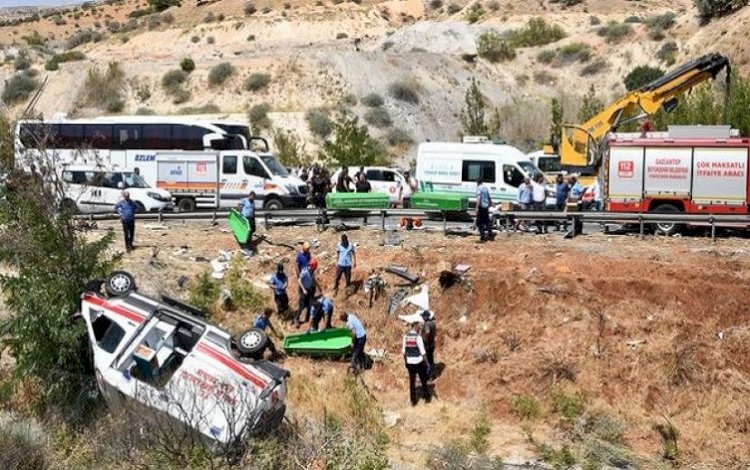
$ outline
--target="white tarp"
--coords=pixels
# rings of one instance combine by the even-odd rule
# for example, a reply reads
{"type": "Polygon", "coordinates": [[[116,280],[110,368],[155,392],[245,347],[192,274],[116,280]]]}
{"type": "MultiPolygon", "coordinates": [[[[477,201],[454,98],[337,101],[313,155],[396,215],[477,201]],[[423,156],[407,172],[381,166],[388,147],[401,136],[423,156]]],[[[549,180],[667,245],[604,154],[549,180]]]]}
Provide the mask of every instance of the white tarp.
{"type": "Polygon", "coordinates": [[[407,297],[403,300],[402,305],[412,304],[422,310],[430,310],[429,303],[428,285],[424,283],[421,287],[421,291],[417,294],[407,297]]]}

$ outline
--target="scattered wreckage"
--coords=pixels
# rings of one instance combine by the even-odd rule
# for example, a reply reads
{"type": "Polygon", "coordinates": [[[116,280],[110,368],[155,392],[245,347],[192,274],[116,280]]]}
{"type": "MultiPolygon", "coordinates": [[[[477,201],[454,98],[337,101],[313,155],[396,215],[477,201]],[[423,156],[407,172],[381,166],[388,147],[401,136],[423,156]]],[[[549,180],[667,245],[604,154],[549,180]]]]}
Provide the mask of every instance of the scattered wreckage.
{"type": "Polygon", "coordinates": [[[80,315],[84,320],[93,352],[96,380],[103,397],[109,405],[116,406],[129,400],[166,414],[199,432],[211,440],[223,445],[241,441],[249,436],[268,431],[279,426],[285,414],[286,383],[289,372],[261,358],[268,340],[264,331],[253,328],[234,338],[226,331],[205,321],[202,311],[165,296],[158,300],[138,293],[133,278],[127,272],[114,272],[106,281],[93,281],[81,296],[80,315]],[[102,283],[106,294],[101,292],[102,283]]]}

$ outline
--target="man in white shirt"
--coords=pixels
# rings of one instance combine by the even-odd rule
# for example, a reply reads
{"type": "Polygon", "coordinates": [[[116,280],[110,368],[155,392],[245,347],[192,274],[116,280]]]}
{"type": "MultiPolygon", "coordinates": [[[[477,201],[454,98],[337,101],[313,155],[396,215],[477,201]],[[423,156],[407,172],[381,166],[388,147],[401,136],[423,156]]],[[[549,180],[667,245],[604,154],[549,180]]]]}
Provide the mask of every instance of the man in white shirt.
{"type": "Polygon", "coordinates": [[[426,402],[431,402],[431,394],[427,383],[428,379],[427,363],[426,352],[423,340],[419,332],[419,323],[411,323],[410,331],[404,337],[402,343],[402,352],[409,375],[410,399],[413,407],[418,403],[418,398],[416,394],[416,376],[419,376],[422,388],[422,395],[426,402]]]}
{"type": "Polygon", "coordinates": [[[404,183],[399,182],[399,199],[404,209],[411,207],[411,197],[413,193],[417,191],[417,182],[414,178],[410,176],[410,172],[408,170],[404,172],[404,183]]]}
{"type": "MultiPolygon", "coordinates": [[[[546,198],[546,190],[544,186],[544,176],[539,173],[531,184],[532,189],[533,211],[544,211],[546,198]]],[[[547,224],[540,220],[536,220],[537,233],[547,233],[547,224]]]]}

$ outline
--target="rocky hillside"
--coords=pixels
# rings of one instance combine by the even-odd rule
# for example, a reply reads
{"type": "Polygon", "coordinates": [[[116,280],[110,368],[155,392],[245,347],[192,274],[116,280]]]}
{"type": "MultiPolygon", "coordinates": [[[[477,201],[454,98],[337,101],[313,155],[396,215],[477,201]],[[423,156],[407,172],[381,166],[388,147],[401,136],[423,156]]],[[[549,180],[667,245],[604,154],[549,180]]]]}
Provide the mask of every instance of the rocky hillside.
{"type": "MultiPolygon", "coordinates": [[[[654,1],[588,0],[569,7],[564,2],[540,1],[483,0],[479,2],[406,0],[346,2],[327,0],[320,1],[224,0],[201,4],[187,0],[161,13],[148,14],[146,0],[116,0],[75,7],[31,17],[22,22],[7,20],[0,29],[0,46],[6,59],[0,70],[0,78],[7,83],[16,72],[19,56],[28,55],[31,69],[40,71],[33,80],[48,80],[36,108],[47,117],[59,112],[82,116],[113,113],[211,113],[246,118],[248,109],[263,102],[269,104],[270,128],[288,129],[299,133],[311,151],[320,141],[310,130],[304,114],[315,107],[334,117],[341,108],[352,110],[368,121],[373,134],[391,141],[395,157],[408,156],[414,149],[407,142],[456,138],[461,129],[460,112],[469,79],[476,76],[491,108],[497,108],[501,133],[513,143],[530,149],[547,136],[550,98],[560,97],[568,119],[575,119],[580,97],[591,86],[607,100],[624,92],[623,78],[634,66],[648,64],[666,69],[710,50],[729,54],[736,68],[748,69],[750,8],[702,26],[691,0],[654,1]],[[82,99],[87,73],[92,66],[102,69],[115,60],[123,71],[122,96],[115,105],[82,99]],[[514,38],[514,57],[477,57],[477,39],[488,31],[514,38]],[[192,58],[196,69],[174,86],[164,83],[165,73],[178,69],[181,59],[192,58]],[[52,54],[72,49],[84,53],[84,60],[58,63],[57,70],[44,70],[52,54]],[[210,70],[225,61],[232,65],[232,71],[223,83],[210,85],[210,70]],[[555,34],[525,30],[534,17],[544,18],[547,28],[559,27],[555,34]],[[372,92],[383,98],[383,104],[372,112],[372,100],[361,100],[372,92]]],[[[22,110],[27,100],[18,98],[10,106],[22,110]]]]}

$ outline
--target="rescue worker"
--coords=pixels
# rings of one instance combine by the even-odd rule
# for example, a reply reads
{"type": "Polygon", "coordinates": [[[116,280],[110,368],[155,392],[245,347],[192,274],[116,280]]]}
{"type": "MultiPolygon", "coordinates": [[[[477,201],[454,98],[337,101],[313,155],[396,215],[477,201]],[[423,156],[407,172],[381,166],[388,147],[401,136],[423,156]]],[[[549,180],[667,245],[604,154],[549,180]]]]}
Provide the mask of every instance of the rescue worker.
{"type": "MultiPolygon", "coordinates": [[[[279,338],[282,337],[273,326],[270,319],[273,313],[273,309],[269,308],[265,308],[262,314],[256,316],[253,327],[262,330],[267,333],[267,328],[270,329],[273,334],[279,338]]],[[[272,354],[272,358],[278,357],[278,353],[273,342],[268,334],[267,335],[267,348],[272,354]]]]}
{"type": "MultiPolygon", "coordinates": [[[[517,203],[520,211],[526,211],[532,209],[533,199],[533,195],[530,178],[525,176],[523,183],[518,186],[517,203]]],[[[527,230],[526,223],[520,219],[516,221],[516,230],[520,229],[527,230]]]]}
{"type": "Polygon", "coordinates": [[[277,306],[277,310],[280,314],[288,311],[289,307],[289,301],[287,291],[288,281],[288,277],[284,271],[284,266],[282,263],[278,263],[276,272],[270,279],[269,283],[274,292],[274,300],[277,306]]]}
{"type": "Polygon", "coordinates": [[[321,289],[315,276],[315,271],[319,265],[317,259],[312,258],[309,263],[300,273],[298,281],[298,285],[300,289],[301,296],[298,302],[298,309],[294,318],[295,327],[299,327],[301,314],[304,309],[306,312],[306,318],[301,323],[305,323],[310,320],[311,312],[311,307],[314,301],[316,289],[321,289]]]}
{"type": "Polygon", "coordinates": [[[315,301],[311,307],[312,312],[311,317],[311,325],[307,332],[309,333],[313,331],[322,331],[319,327],[321,321],[325,316],[326,320],[324,329],[332,328],[332,317],[334,310],[333,300],[328,297],[321,295],[315,301]]]}
{"type": "Polygon", "coordinates": [[[428,385],[428,376],[426,352],[423,340],[419,333],[419,322],[413,322],[409,330],[403,338],[402,345],[402,352],[409,375],[409,384],[410,400],[413,407],[418,403],[418,398],[416,394],[416,377],[419,376],[422,388],[422,395],[426,402],[431,402],[431,396],[428,385]]]}
{"type": "Polygon", "coordinates": [[[350,185],[354,183],[352,179],[348,173],[348,167],[344,166],[341,170],[337,179],[336,192],[350,192],[350,185]]]}
{"type": "MultiPolygon", "coordinates": [[[[249,222],[250,234],[250,239],[256,230],[255,215],[255,202],[256,196],[254,191],[251,191],[246,198],[241,199],[238,205],[241,211],[242,216],[246,218],[249,222]]],[[[250,240],[248,238],[248,243],[250,240]]]]}
{"type": "Polygon", "coordinates": [[[427,366],[428,370],[428,379],[434,379],[435,367],[434,356],[436,341],[436,323],[434,313],[429,310],[424,310],[421,315],[424,321],[424,324],[422,330],[422,337],[426,353],[427,366]]]}
{"type": "Polygon", "coordinates": [[[367,178],[366,172],[361,171],[356,179],[355,188],[356,193],[367,193],[371,192],[371,185],[367,178]]]}
{"type": "Polygon", "coordinates": [[[411,198],[412,194],[417,192],[418,188],[418,183],[414,178],[410,176],[410,170],[405,170],[403,176],[404,174],[404,180],[402,184],[400,181],[398,185],[399,189],[399,199],[402,205],[402,208],[406,209],[411,208],[411,198]]]}
{"type": "Polygon", "coordinates": [[[356,268],[356,260],[355,245],[349,242],[347,234],[341,234],[341,240],[336,249],[338,256],[337,266],[334,285],[334,296],[338,295],[338,288],[342,273],[345,279],[347,290],[351,284],[351,275],[352,269],[356,268]]]}
{"type": "MultiPolygon", "coordinates": [[[[556,210],[560,212],[565,212],[567,208],[567,202],[570,190],[570,188],[562,174],[558,174],[556,178],[555,191],[556,189],[556,210]]],[[[558,225],[558,230],[562,229],[564,230],[567,224],[563,221],[559,227],[558,225]]]]}
{"type": "Polygon", "coordinates": [[[135,202],[131,200],[129,192],[127,190],[122,192],[122,198],[114,207],[115,211],[119,214],[123,228],[125,247],[128,252],[134,249],[133,243],[135,230],[135,215],[138,210],[138,207],[135,202]]]}
{"type": "Polygon", "coordinates": [[[364,366],[365,359],[364,356],[364,351],[366,343],[366,331],[361,321],[354,314],[343,312],[342,313],[339,318],[351,332],[353,342],[351,362],[349,369],[353,374],[358,374],[364,366]]]}
{"type": "MultiPolygon", "coordinates": [[[[544,177],[542,174],[538,174],[535,179],[531,184],[532,189],[533,211],[542,211],[545,209],[546,195],[546,190],[544,184],[544,177]]],[[[541,220],[536,220],[536,229],[537,233],[547,233],[547,224],[541,220]]]]}
{"type": "Polygon", "coordinates": [[[492,203],[488,188],[484,185],[481,177],[477,179],[476,199],[477,209],[476,222],[480,237],[480,242],[484,242],[492,238],[492,231],[489,210],[492,203]]]}

